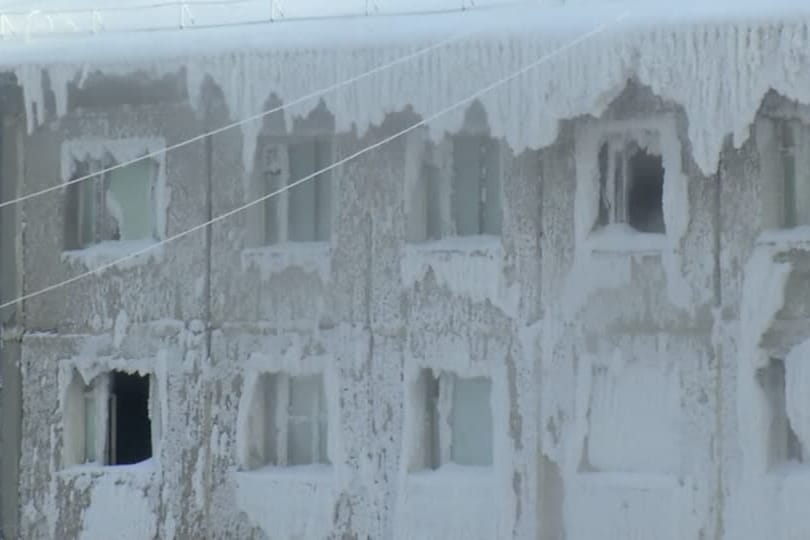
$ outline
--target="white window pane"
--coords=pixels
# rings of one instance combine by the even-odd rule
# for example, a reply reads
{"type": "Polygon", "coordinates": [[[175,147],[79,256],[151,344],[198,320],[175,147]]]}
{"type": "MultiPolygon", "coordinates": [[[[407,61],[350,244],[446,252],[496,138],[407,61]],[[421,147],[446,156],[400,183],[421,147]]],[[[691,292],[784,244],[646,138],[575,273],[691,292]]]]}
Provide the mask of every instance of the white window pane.
{"type": "Polygon", "coordinates": [[[288,453],[287,460],[289,465],[298,465],[325,462],[326,458],[326,447],[327,427],[325,415],[325,403],[322,377],[318,375],[290,377],[290,381],[288,417],[288,453]]]}
{"type": "Polygon", "coordinates": [[[84,426],[85,430],[84,437],[84,461],[90,463],[97,461],[97,439],[96,426],[97,410],[95,397],[95,393],[93,389],[87,389],[84,393],[84,426]]]}
{"type": "Polygon", "coordinates": [[[491,389],[490,379],[482,377],[470,378],[461,378],[455,377],[453,383],[453,392],[451,417],[452,435],[451,457],[453,462],[462,465],[488,465],[492,463],[492,450],[493,446],[492,435],[492,416],[490,403],[491,389]]]}
{"type": "Polygon", "coordinates": [[[117,228],[120,240],[136,240],[154,238],[154,225],[152,194],[155,164],[149,160],[144,160],[114,171],[109,172],[106,197],[106,210],[117,228]]]}

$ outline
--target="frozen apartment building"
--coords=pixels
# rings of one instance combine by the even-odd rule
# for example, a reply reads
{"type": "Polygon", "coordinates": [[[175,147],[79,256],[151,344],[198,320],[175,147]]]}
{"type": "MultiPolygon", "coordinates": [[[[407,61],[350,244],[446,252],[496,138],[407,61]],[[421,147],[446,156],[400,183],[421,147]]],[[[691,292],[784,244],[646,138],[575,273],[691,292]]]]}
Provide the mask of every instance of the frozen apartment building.
{"type": "MultiPolygon", "coordinates": [[[[581,2],[481,7],[448,13],[293,20],[202,28],[203,6],[180,9],[190,28],[117,31],[108,13],[106,31],[61,30],[59,15],[42,12],[6,19],[0,49],[0,313],[2,320],[0,503],[4,539],[272,539],[807,540],[810,532],[810,5],[775,1],[743,5],[581,2]]],[[[126,21],[155,26],[163,20],[135,9],[126,21]]]]}

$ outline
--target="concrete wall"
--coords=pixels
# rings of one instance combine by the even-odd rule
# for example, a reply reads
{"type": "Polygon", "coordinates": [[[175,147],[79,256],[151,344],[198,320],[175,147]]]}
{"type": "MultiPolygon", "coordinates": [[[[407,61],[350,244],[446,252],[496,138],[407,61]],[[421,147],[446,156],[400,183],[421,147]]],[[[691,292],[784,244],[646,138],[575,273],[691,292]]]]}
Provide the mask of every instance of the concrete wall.
{"type": "MultiPolygon", "coordinates": [[[[760,194],[770,186],[762,173],[763,137],[725,151],[717,176],[703,177],[694,162],[684,111],[631,83],[601,118],[579,117],[564,123],[553,145],[515,155],[505,144],[501,161],[503,214],[502,235],[413,244],[406,241],[415,179],[425,143],[419,131],[398,139],[333,170],[333,236],[329,244],[254,246],[251,212],[242,212],[130,262],[26,301],[22,347],[21,537],[30,538],[543,538],[800,538],[810,534],[799,500],[808,493],[803,466],[769,471],[764,462],[770,424],[753,379],[767,354],[798,358],[806,336],[808,243],[800,234],[764,237],[760,194]],[[135,467],[64,467],[64,393],[73,367],[91,376],[109,369],[131,369],[156,375],[162,439],[151,463],[135,467]],[[244,470],[238,451],[250,435],[243,420],[258,373],[324,373],[330,421],[329,467],[244,470]],[[423,366],[492,380],[493,466],[411,471],[412,454],[419,445],[411,409],[417,375],[423,366]],[[613,133],[657,134],[666,169],[664,204],[667,236],[594,234],[592,186],[598,140],[613,133]]],[[[73,141],[162,139],[167,146],[224,122],[230,115],[216,86],[205,87],[205,111],[192,111],[181,91],[155,90],[155,103],[132,102],[115,79],[98,82],[92,91],[119,99],[100,107],[74,93],[68,115],[48,122],[25,140],[25,193],[57,184],[63,176],[62,148],[73,141]]],[[[230,130],[169,153],[164,165],[168,201],[165,238],[246,203],[257,175],[242,168],[242,133],[230,130]]],[[[109,253],[63,255],[63,190],[23,203],[25,293],[35,292],[110,259],[109,253]]],[[[393,113],[362,137],[350,132],[335,136],[336,155],[344,156],[393,134],[418,120],[410,112],[393,113]]],[[[263,134],[279,136],[296,129],[269,117],[263,134]]],[[[797,362],[786,360],[794,388],[806,383],[797,362]]],[[[775,99],[774,114],[807,114],[775,99]]],[[[446,158],[451,147],[445,139],[434,150],[446,158]]],[[[805,417],[794,414],[799,431],[805,417]]]]}

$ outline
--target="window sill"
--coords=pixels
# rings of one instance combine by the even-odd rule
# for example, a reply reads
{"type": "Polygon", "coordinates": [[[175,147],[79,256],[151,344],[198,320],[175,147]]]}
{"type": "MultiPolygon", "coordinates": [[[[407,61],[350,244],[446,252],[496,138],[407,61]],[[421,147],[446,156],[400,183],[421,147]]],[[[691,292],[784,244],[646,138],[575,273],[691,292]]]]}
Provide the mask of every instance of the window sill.
{"type": "Polygon", "coordinates": [[[269,466],[255,470],[235,472],[235,506],[246,515],[251,523],[278,538],[327,538],[331,529],[331,520],[334,503],[334,492],[332,486],[334,474],[332,465],[310,465],[308,466],[280,467],[269,466]]]}
{"type": "Polygon", "coordinates": [[[810,250],[810,226],[800,226],[795,228],[785,229],[778,229],[763,231],[756,240],[755,244],[759,246],[772,246],[777,248],[792,249],[797,248],[810,250]]]}
{"type": "Polygon", "coordinates": [[[82,249],[62,251],[62,262],[81,265],[88,270],[96,270],[114,264],[119,268],[127,268],[145,264],[162,257],[162,247],[153,239],[145,240],[119,241],[107,241],[82,249]]]}
{"type": "Polygon", "coordinates": [[[496,252],[500,252],[502,244],[500,236],[490,235],[473,235],[469,236],[456,236],[422,242],[413,242],[406,244],[406,251],[414,253],[433,254],[461,255],[473,257],[478,256],[482,256],[487,257],[496,252]]]}
{"type": "Polygon", "coordinates": [[[626,472],[604,471],[582,471],[577,473],[578,480],[593,485],[615,488],[640,489],[640,490],[657,489],[672,489],[678,487],[681,482],[679,476],[674,474],[653,472],[626,472]]]}
{"type": "Polygon", "coordinates": [[[156,469],[154,457],[138,463],[125,465],[101,465],[96,463],[69,466],[59,471],[58,475],[66,477],[83,476],[106,476],[135,477],[150,477],[155,473],[156,469]]]}
{"type": "Polygon", "coordinates": [[[668,249],[669,245],[667,235],[663,233],[645,233],[639,232],[624,224],[612,224],[600,228],[592,232],[585,240],[585,246],[588,251],[594,253],[645,253],[658,254],[668,249]]]}
{"type": "Polygon", "coordinates": [[[494,469],[492,465],[482,465],[478,466],[468,465],[459,465],[454,463],[450,463],[441,466],[437,469],[426,469],[414,471],[408,473],[409,480],[424,483],[438,482],[442,483],[459,481],[472,484],[489,482],[493,480],[494,476],[494,469]]]}
{"type": "Polygon", "coordinates": [[[432,272],[437,284],[457,296],[466,297],[482,302],[488,300],[494,304],[500,306],[507,293],[502,275],[502,246],[500,237],[492,236],[476,236],[472,237],[454,237],[422,244],[406,244],[401,265],[401,273],[403,284],[406,288],[413,288],[432,272]]]}
{"type": "Polygon", "coordinates": [[[245,249],[242,253],[242,271],[247,271],[254,267],[258,269],[263,279],[267,279],[272,275],[281,273],[290,268],[297,267],[308,273],[317,273],[323,283],[329,282],[331,274],[331,242],[288,242],[276,245],[245,249]]]}
{"type": "Polygon", "coordinates": [[[281,480],[302,481],[331,481],[334,466],[326,464],[314,464],[312,465],[304,465],[284,467],[269,465],[255,469],[237,471],[237,475],[244,476],[260,476],[264,478],[271,477],[281,480]]]}

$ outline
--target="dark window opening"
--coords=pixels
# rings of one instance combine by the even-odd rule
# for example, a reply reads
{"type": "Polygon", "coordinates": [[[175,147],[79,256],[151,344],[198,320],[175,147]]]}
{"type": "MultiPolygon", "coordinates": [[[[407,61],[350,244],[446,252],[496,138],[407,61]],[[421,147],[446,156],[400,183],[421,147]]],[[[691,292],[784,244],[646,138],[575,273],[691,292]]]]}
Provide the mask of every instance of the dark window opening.
{"type": "Polygon", "coordinates": [[[627,189],[628,217],[628,225],[641,232],[656,233],[665,233],[665,227],[663,213],[663,193],[664,171],[661,156],[650,154],[643,150],[638,150],[630,157],[628,165],[628,175],[629,185],[627,189]]]}
{"type": "Polygon", "coordinates": [[[149,377],[116,371],[112,371],[111,376],[108,439],[108,465],[122,465],[139,463],[152,457],[151,421],[149,415],[149,377]]]}

